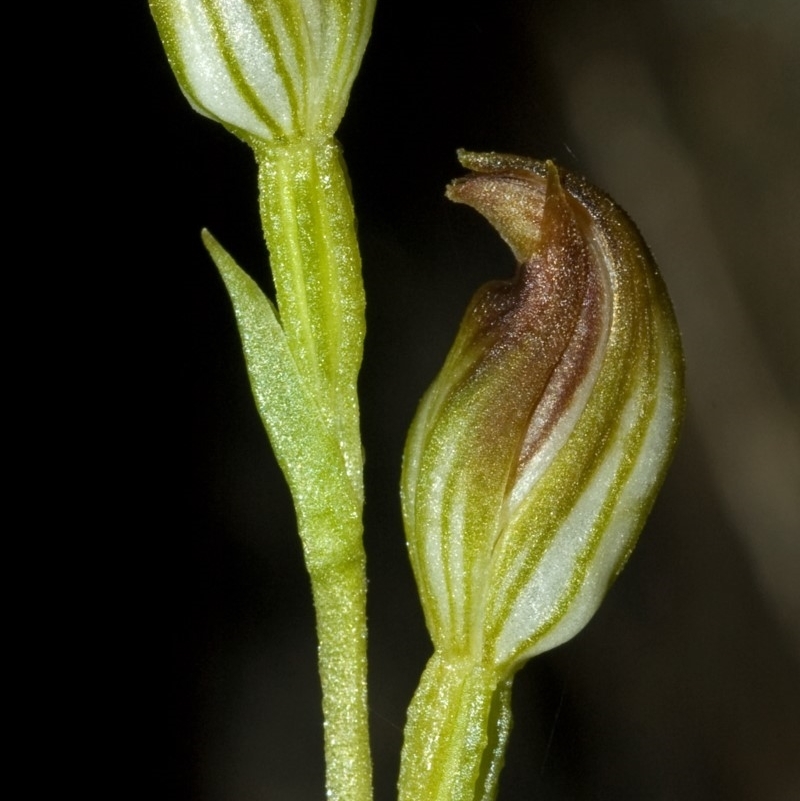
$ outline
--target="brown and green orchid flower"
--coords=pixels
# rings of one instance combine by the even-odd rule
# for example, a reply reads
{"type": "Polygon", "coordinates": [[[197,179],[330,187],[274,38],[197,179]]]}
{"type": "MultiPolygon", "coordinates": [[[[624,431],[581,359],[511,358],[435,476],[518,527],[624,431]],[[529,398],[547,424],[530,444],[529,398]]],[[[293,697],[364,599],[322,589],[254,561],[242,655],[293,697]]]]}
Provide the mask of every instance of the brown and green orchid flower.
{"type": "Polygon", "coordinates": [[[552,164],[503,155],[460,153],[462,164],[473,171],[448,187],[449,198],[472,206],[487,218],[509,244],[519,264],[513,279],[488,283],[474,296],[441,372],[421,402],[406,445],[402,483],[403,509],[410,555],[435,652],[410,711],[401,787],[404,799],[437,797],[430,787],[452,786],[447,799],[491,798],[502,758],[502,742],[508,730],[510,677],[528,658],[568,640],[588,622],[631,552],[664,475],[677,435],[683,407],[683,363],[679,336],[671,305],[650,253],[630,219],[611,199],[581,178],[552,164]],[[456,758],[453,743],[468,743],[456,758]]]}

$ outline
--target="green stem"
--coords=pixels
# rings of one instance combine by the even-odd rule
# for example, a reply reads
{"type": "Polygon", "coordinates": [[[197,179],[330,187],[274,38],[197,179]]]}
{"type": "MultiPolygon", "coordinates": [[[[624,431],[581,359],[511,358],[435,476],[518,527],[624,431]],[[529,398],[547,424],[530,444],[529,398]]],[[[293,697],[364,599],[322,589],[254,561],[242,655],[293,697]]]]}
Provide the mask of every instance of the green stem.
{"type": "Polygon", "coordinates": [[[319,667],[323,694],[324,736],[327,782],[327,798],[331,801],[367,801],[372,798],[370,753],[368,731],[366,638],[367,633],[365,607],[366,593],[364,562],[363,557],[323,571],[317,578],[312,572],[312,586],[317,619],[317,629],[319,644],[319,667]]]}
{"type": "MultiPolygon", "coordinates": [[[[327,449],[319,441],[294,458],[285,460],[316,609],[323,703],[327,796],[332,801],[368,801],[372,798],[367,706],[366,613],[365,559],[362,542],[363,466],[356,381],[362,357],[364,333],[364,295],[352,202],[340,148],[333,139],[281,147],[257,147],[261,216],[276,288],[278,312],[285,342],[309,407],[307,431],[314,420],[333,449],[327,449]]],[[[286,420],[294,419],[299,410],[286,408],[282,413],[286,420]]],[[[272,443],[280,457],[282,442],[272,443]]]]}
{"type": "Polygon", "coordinates": [[[356,493],[363,500],[362,463],[356,378],[362,361],[365,330],[365,301],[353,206],[345,167],[338,143],[332,139],[319,142],[305,142],[286,147],[255,150],[259,168],[259,191],[262,223],[269,251],[282,327],[310,396],[316,399],[325,423],[330,426],[339,441],[348,475],[356,493]]]}
{"type": "Polygon", "coordinates": [[[401,761],[399,788],[399,801],[490,801],[495,798],[507,740],[511,726],[511,678],[500,679],[495,671],[466,659],[449,659],[437,651],[428,663],[409,709],[401,761]]]}

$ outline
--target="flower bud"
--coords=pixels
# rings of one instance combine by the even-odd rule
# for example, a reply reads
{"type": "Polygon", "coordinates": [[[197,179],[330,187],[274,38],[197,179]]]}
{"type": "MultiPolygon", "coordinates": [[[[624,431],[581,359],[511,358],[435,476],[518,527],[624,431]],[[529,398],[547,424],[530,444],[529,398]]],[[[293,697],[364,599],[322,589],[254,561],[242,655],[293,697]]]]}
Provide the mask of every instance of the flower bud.
{"type": "Polygon", "coordinates": [[[340,123],[369,36],[375,0],[152,0],[150,6],[171,64],[184,94],[197,111],[222,123],[247,142],[289,143],[304,137],[331,137],[340,123]]]}
{"type": "Polygon", "coordinates": [[[647,247],[627,215],[598,189],[554,164],[501,155],[460,153],[462,165],[474,171],[451,184],[447,193],[451,200],[473,206],[494,225],[520,262],[513,279],[488,283],[473,298],[442,370],[422,400],[407,441],[402,478],[403,512],[412,564],[436,651],[492,667],[501,676],[511,674],[526,658],[565,642],[586,624],[631,552],[664,474],[677,434],[683,406],[683,366],[679,335],[669,300],[647,247]]]}

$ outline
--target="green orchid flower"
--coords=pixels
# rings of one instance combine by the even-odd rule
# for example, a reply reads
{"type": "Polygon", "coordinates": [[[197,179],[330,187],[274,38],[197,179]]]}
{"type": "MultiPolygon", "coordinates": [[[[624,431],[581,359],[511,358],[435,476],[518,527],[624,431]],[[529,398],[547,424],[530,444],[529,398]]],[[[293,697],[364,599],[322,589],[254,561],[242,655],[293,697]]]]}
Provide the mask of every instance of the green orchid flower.
{"type": "Polygon", "coordinates": [[[150,6],[171,64],[183,92],[197,111],[220,122],[247,142],[289,143],[294,141],[326,139],[334,135],[344,113],[352,84],[358,71],[369,36],[375,0],[150,0],[150,6]]]}
{"type": "Polygon", "coordinates": [[[479,210],[508,242],[519,263],[514,279],[487,284],[474,296],[443,368],[422,401],[407,439],[402,478],[403,509],[411,560],[435,650],[410,711],[401,782],[401,799],[484,799],[494,794],[510,720],[510,679],[527,658],[567,641],[588,622],[631,552],[663,478],[676,439],[683,408],[683,363],[679,336],[669,299],[650,255],[634,225],[616,204],[586,181],[551,164],[502,155],[460,153],[462,163],[474,172],[449,186],[448,197],[479,210]]]}

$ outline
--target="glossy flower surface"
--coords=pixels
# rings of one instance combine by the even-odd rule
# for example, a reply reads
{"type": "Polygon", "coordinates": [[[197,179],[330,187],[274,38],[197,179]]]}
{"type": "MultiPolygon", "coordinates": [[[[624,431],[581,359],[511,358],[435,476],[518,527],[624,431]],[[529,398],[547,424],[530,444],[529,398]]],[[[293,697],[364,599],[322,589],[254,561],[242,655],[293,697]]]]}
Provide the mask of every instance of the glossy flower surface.
{"type": "Polygon", "coordinates": [[[448,197],[481,211],[509,244],[520,264],[513,279],[484,285],[473,298],[443,369],[423,399],[407,440],[402,481],[403,509],[410,555],[436,651],[463,656],[508,675],[527,658],[569,639],[588,621],[631,552],[664,474],[677,434],[683,406],[683,365],[679,337],[670,302],[647,247],[627,215],[601,191],[553,164],[498,154],[461,154],[462,163],[473,172],[449,186],[448,197]]]}

